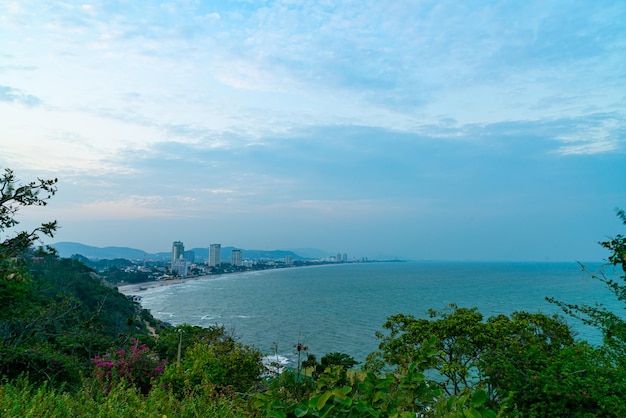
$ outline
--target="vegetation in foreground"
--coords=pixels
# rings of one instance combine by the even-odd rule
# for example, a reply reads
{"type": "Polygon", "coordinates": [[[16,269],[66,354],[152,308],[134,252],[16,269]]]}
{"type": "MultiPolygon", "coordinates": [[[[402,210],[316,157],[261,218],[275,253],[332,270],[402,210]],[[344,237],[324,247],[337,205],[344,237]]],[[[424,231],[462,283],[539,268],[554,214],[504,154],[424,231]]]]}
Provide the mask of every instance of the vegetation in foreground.
{"type": "MultiPolygon", "coordinates": [[[[328,353],[319,360],[298,344],[298,354],[308,354],[295,370],[281,371],[263,364],[261,351],[240,343],[222,326],[203,328],[187,325],[172,327],[158,322],[134,301],[122,295],[81,262],[58,258],[53,251],[33,248],[40,235],[52,236],[58,226],[53,221],[31,231],[7,234],[18,225],[15,215],[21,206],[44,206],[56,191],[56,180],[40,180],[22,185],[8,168],[0,179],[0,231],[5,238],[0,244],[0,369],[0,413],[4,416],[98,416],[125,417],[148,416],[286,417],[324,416],[329,417],[475,417],[626,416],[625,388],[626,322],[617,314],[597,305],[572,305],[564,301],[551,300],[569,314],[601,329],[605,343],[598,348],[574,339],[570,330],[560,317],[524,312],[485,318],[475,309],[452,305],[442,311],[430,310],[426,319],[400,314],[390,317],[379,334],[380,348],[369,356],[359,372],[350,371],[357,363],[345,353],[328,353]]],[[[626,239],[620,235],[601,244],[610,251],[608,261],[626,271],[626,239]]],[[[624,300],[626,274],[617,279],[595,274],[619,300],[624,300]]],[[[617,214],[626,225],[626,215],[620,210],[617,214]]]]}

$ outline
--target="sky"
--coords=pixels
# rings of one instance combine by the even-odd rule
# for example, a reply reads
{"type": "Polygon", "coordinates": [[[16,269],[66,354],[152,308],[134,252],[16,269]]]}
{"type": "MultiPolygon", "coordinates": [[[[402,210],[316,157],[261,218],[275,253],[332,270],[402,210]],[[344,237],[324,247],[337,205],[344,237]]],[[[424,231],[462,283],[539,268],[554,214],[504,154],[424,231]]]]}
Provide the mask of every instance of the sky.
{"type": "Polygon", "coordinates": [[[626,207],[626,1],[585,1],[310,0],[152,1],[6,1],[0,1],[0,168],[10,167],[23,183],[38,178],[58,178],[58,191],[46,207],[22,209],[18,219],[23,230],[55,218],[61,226],[55,237],[44,242],[72,241],[95,246],[129,246],[150,252],[169,251],[173,241],[183,241],[186,248],[207,247],[213,243],[247,249],[285,249],[314,248],[355,257],[393,257],[420,260],[528,261],[595,261],[609,257],[597,242],[625,231],[614,210],[626,207]]]}

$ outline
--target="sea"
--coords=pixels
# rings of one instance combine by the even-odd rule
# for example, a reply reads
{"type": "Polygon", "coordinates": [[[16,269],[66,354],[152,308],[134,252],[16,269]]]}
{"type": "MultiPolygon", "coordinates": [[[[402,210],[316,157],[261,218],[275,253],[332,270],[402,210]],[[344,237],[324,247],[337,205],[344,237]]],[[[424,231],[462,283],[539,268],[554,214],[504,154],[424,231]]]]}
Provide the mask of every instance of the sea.
{"type": "MultiPolygon", "coordinates": [[[[453,303],[460,307],[476,307],[486,317],[518,311],[562,314],[558,307],[546,301],[547,296],[569,303],[603,304],[614,312],[623,313],[624,304],[616,299],[603,283],[591,277],[592,273],[618,278],[620,273],[613,267],[597,263],[585,263],[583,269],[579,263],[410,262],[379,262],[336,264],[266,270],[204,277],[166,286],[146,287],[132,293],[140,298],[143,307],[149,309],[154,316],[173,325],[186,324],[202,326],[223,325],[244,344],[251,345],[289,365],[296,361],[296,347],[299,342],[319,358],[328,352],[343,352],[361,362],[378,347],[377,331],[384,332],[383,325],[388,317],[400,313],[426,318],[428,309],[443,310],[453,303]]],[[[576,319],[564,316],[579,338],[597,345],[602,341],[598,331],[576,319]]]]}

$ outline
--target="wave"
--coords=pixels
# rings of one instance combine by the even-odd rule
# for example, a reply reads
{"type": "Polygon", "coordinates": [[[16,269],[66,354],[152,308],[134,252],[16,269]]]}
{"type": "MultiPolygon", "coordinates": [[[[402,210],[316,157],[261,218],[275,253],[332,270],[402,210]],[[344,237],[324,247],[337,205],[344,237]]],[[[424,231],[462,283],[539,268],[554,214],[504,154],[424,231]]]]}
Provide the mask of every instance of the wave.
{"type": "Polygon", "coordinates": [[[272,355],[267,355],[262,358],[262,362],[266,370],[263,376],[273,376],[282,373],[285,369],[291,362],[287,357],[277,354],[272,355]]]}

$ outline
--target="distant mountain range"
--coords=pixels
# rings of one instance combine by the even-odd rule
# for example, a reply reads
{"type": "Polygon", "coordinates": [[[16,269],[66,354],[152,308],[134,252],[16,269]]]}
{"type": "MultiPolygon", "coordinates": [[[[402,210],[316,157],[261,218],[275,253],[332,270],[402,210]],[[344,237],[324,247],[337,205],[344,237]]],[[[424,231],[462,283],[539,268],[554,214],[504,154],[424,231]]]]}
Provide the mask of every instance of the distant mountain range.
{"type": "MultiPolygon", "coordinates": [[[[169,260],[171,257],[171,252],[148,253],[142,250],[128,247],[96,247],[73,242],[58,242],[50,245],[53,248],[57,251],[60,257],[67,258],[77,254],[90,259],[96,260],[115,259],[142,260],[169,260]]],[[[244,259],[283,259],[287,256],[291,256],[294,260],[303,259],[315,259],[327,257],[329,255],[321,250],[306,248],[308,249],[286,250],[251,250],[241,249],[242,253],[244,259]]],[[[200,261],[208,259],[208,247],[206,248],[195,248],[191,249],[195,254],[195,258],[200,261]]],[[[221,252],[221,258],[224,260],[230,260],[232,249],[239,249],[234,247],[222,247],[221,252]]]]}

